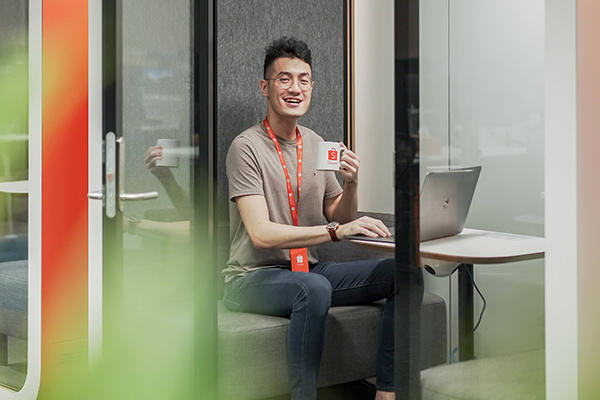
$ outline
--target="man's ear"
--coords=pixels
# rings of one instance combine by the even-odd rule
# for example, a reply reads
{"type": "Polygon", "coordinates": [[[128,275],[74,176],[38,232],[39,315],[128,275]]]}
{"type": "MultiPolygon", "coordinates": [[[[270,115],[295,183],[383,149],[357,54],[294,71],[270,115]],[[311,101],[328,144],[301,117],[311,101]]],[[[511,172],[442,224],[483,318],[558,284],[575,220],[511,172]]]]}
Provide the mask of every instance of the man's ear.
{"type": "Polygon", "coordinates": [[[263,95],[263,96],[268,97],[268,90],[267,81],[264,79],[262,79],[259,84],[261,91],[263,95]]]}

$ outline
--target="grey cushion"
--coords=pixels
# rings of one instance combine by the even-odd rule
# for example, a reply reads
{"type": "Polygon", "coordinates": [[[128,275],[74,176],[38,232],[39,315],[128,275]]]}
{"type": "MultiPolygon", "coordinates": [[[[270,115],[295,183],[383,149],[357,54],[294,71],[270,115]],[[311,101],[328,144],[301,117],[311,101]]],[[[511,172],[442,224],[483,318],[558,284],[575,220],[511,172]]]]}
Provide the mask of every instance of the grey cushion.
{"type": "MultiPolygon", "coordinates": [[[[218,311],[219,319],[218,323],[219,337],[218,349],[219,357],[219,385],[222,398],[227,400],[240,399],[255,399],[288,393],[287,359],[286,344],[289,319],[255,314],[229,312],[220,301],[218,311]]],[[[384,300],[371,305],[331,308],[327,321],[324,352],[321,365],[318,383],[320,387],[343,383],[375,376],[376,355],[379,338],[379,324],[384,300]]],[[[421,319],[422,331],[422,343],[421,360],[423,368],[446,362],[446,309],[444,299],[426,292],[423,302],[421,319]]]]}
{"type": "Polygon", "coordinates": [[[0,263],[0,333],[26,340],[27,336],[28,278],[28,264],[27,260],[20,260],[0,263]]]}
{"type": "Polygon", "coordinates": [[[481,359],[434,367],[421,372],[422,400],[457,400],[461,399],[510,400],[545,400],[545,365],[544,348],[532,351],[502,356],[481,359]]]}

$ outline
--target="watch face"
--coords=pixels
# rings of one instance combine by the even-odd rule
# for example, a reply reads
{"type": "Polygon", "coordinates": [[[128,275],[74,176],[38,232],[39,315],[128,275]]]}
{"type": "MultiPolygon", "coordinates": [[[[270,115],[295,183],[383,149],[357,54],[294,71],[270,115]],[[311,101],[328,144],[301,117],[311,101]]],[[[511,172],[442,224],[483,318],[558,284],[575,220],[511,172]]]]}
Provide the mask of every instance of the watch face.
{"type": "Polygon", "coordinates": [[[336,231],[339,226],[339,222],[335,221],[333,221],[328,224],[327,225],[327,229],[331,237],[331,238],[334,242],[338,242],[340,241],[336,234],[336,231]]]}

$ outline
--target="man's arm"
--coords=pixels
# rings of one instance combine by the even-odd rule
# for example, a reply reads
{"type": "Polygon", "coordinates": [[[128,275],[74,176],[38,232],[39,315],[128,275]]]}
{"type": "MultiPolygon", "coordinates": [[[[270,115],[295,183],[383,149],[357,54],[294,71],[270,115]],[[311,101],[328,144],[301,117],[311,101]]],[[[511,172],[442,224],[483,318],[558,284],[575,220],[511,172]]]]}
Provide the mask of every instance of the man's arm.
{"type": "MultiPolygon", "coordinates": [[[[312,246],[330,241],[331,237],[325,225],[311,226],[297,226],[275,223],[270,221],[267,204],[263,195],[249,195],[236,198],[236,203],[246,230],[257,249],[298,248],[312,246]]],[[[340,240],[350,235],[361,234],[374,237],[379,236],[389,236],[390,232],[381,221],[368,217],[363,217],[342,225],[338,228],[336,235],[340,240]]]]}
{"type": "Polygon", "coordinates": [[[254,246],[258,249],[291,248],[297,248],[317,245],[331,240],[330,236],[324,225],[307,227],[305,226],[300,227],[272,222],[269,217],[268,208],[264,196],[260,195],[249,195],[236,198],[236,203],[246,230],[252,241],[254,246]]]}
{"type": "Polygon", "coordinates": [[[357,210],[357,183],[350,183],[346,182],[344,186],[344,191],[339,195],[333,198],[324,200],[324,215],[328,221],[337,221],[343,224],[344,223],[349,222],[355,219],[357,210]]]}

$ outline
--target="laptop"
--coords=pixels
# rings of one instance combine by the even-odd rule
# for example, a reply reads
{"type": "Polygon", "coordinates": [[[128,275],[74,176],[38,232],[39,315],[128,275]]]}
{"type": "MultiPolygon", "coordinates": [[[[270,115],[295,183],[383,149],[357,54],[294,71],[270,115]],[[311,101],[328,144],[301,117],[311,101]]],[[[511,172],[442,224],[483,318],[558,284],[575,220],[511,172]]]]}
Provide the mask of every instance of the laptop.
{"type": "MultiPolygon", "coordinates": [[[[420,196],[420,241],[426,241],[454,235],[461,233],[464,227],[472,201],[481,170],[481,166],[475,166],[466,168],[448,169],[431,171],[426,174],[420,196]]],[[[394,236],[373,238],[362,235],[349,236],[348,239],[355,239],[384,242],[395,242],[394,236]]],[[[394,227],[390,227],[393,233],[394,227]]]]}
{"type": "Polygon", "coordinates": [[[430,172],[426,175],[420,197],[420,240],[425,241],[455,235],[461,233],[465,224],[481,170],[480,166],[475,167],[444,170],[430,172]]]}

